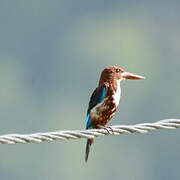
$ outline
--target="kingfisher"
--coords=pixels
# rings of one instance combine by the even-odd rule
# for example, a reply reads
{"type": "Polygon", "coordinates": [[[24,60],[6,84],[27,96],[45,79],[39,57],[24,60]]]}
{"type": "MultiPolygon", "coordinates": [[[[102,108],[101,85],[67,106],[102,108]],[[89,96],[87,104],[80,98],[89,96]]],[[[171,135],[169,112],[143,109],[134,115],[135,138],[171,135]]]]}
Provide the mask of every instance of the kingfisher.
{"type": "MultiPolygon", "coordinates": [[[[101,74],[98,86],[94,91],[92,94],[90,99],[86,117],[86,129],[90,129],[95,128],[97,129],[104,128],[108,131],[108,123],[113,117],[118,107],[121,95],[121,89],[120,84],[122,80],[128,79],[137,80],[144,79],[144,77],[142,76],[127,72],[122,68],[118,66],[112,66],[105,68],[101,73],[101,74]]],[[[90,150],[90,147],[93,143],[93,139],[88,139],[86,144],[85,161],[86,162],[87,162],[90,150]]]]}

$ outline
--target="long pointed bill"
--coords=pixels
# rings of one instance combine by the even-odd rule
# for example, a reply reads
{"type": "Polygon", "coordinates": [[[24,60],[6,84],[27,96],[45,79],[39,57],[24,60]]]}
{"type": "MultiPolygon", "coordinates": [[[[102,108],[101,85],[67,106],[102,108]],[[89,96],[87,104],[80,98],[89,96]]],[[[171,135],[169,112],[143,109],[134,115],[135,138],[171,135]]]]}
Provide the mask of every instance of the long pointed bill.
{"type": "Polygon", "coordinates": [[[136,80],[145,79],[145,77],[131,73],[127,72],[123,72],[122,75],[123,78],[125,79],[129,79],[136,80]]]}

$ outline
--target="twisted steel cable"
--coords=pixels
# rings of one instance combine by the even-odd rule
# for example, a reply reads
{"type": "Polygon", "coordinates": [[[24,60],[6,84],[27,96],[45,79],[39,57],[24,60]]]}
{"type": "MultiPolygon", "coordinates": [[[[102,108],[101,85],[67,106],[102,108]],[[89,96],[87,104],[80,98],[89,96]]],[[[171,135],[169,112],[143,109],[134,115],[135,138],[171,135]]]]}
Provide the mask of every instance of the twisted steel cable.
{"type": "Polygon", "coordinates": [[[98,129],[78,130],[71,130],[73,131],[67,130],[41,133],[25,134],[13,134],[1,135],[0,138],[0,144],[6,144],[27,143],[38,143],[46,141],[65,140],[69,139],[90,138],[94,139],[95,137],[107,135],[116,135],[138,133],[147,133],[153,130],[166,129],[173,129],[180,128],[180,119],[166,119],[153,123],[145,123],[133,125],[120,125],[110,126],[109,128],[103,129],[98,129]]]}

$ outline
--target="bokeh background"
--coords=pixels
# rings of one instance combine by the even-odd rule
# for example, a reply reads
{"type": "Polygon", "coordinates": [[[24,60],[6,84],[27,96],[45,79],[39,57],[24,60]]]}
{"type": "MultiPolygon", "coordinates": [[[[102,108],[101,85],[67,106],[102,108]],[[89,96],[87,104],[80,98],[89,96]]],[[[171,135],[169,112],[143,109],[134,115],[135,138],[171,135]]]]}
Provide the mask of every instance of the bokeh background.
{"type": "MultiPolygon", "coordinates": [[[[92,92],[97,85],[101,70],[107,66],[116,65],[123,66],[126,70],[146,76],[146,80],[140,81],[127,81],[122,83],[122,92],[121,107],[110,125],[123,124],[132,124],[146,122],[154,122],[166,118],[180,118],[179,108],[180,104],[179,94],[180,90],[180,0],[113,0],[109,1],[101,0],[15,0],[6,1],[1,0],[0,6],[0,134],[15,133],[27,133],[63,130],[84,129],[87,105],[92,92]]],[[[71,140],[67,141],[46,142],[37,144],[0,145],[0,180],[25,180],[74,179],[85,180],[99,179],[158,180],[180,179],[179,169],[180,165],[180,130],[163,130],[142,135],[136,134],[132,135],[112,136],[97,138],[90,155],[88,163],[84,163],[85,139],[75,141],[71,140]]]]}

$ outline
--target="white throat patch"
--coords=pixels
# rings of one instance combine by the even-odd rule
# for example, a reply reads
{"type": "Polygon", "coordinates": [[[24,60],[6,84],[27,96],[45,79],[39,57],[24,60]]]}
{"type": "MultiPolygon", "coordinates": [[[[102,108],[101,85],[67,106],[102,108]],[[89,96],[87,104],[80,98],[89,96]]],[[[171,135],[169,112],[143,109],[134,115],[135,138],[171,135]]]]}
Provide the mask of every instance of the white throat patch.
{"type": "Polygon", "coordinates": [[[117,87],[116,91],[113,96],[114,102],[116,105],[117,107],[119,104],[119,103],[121,95],[121,89],[120,84],[121,80],[118,80],[117,83],[117,87]]]}

